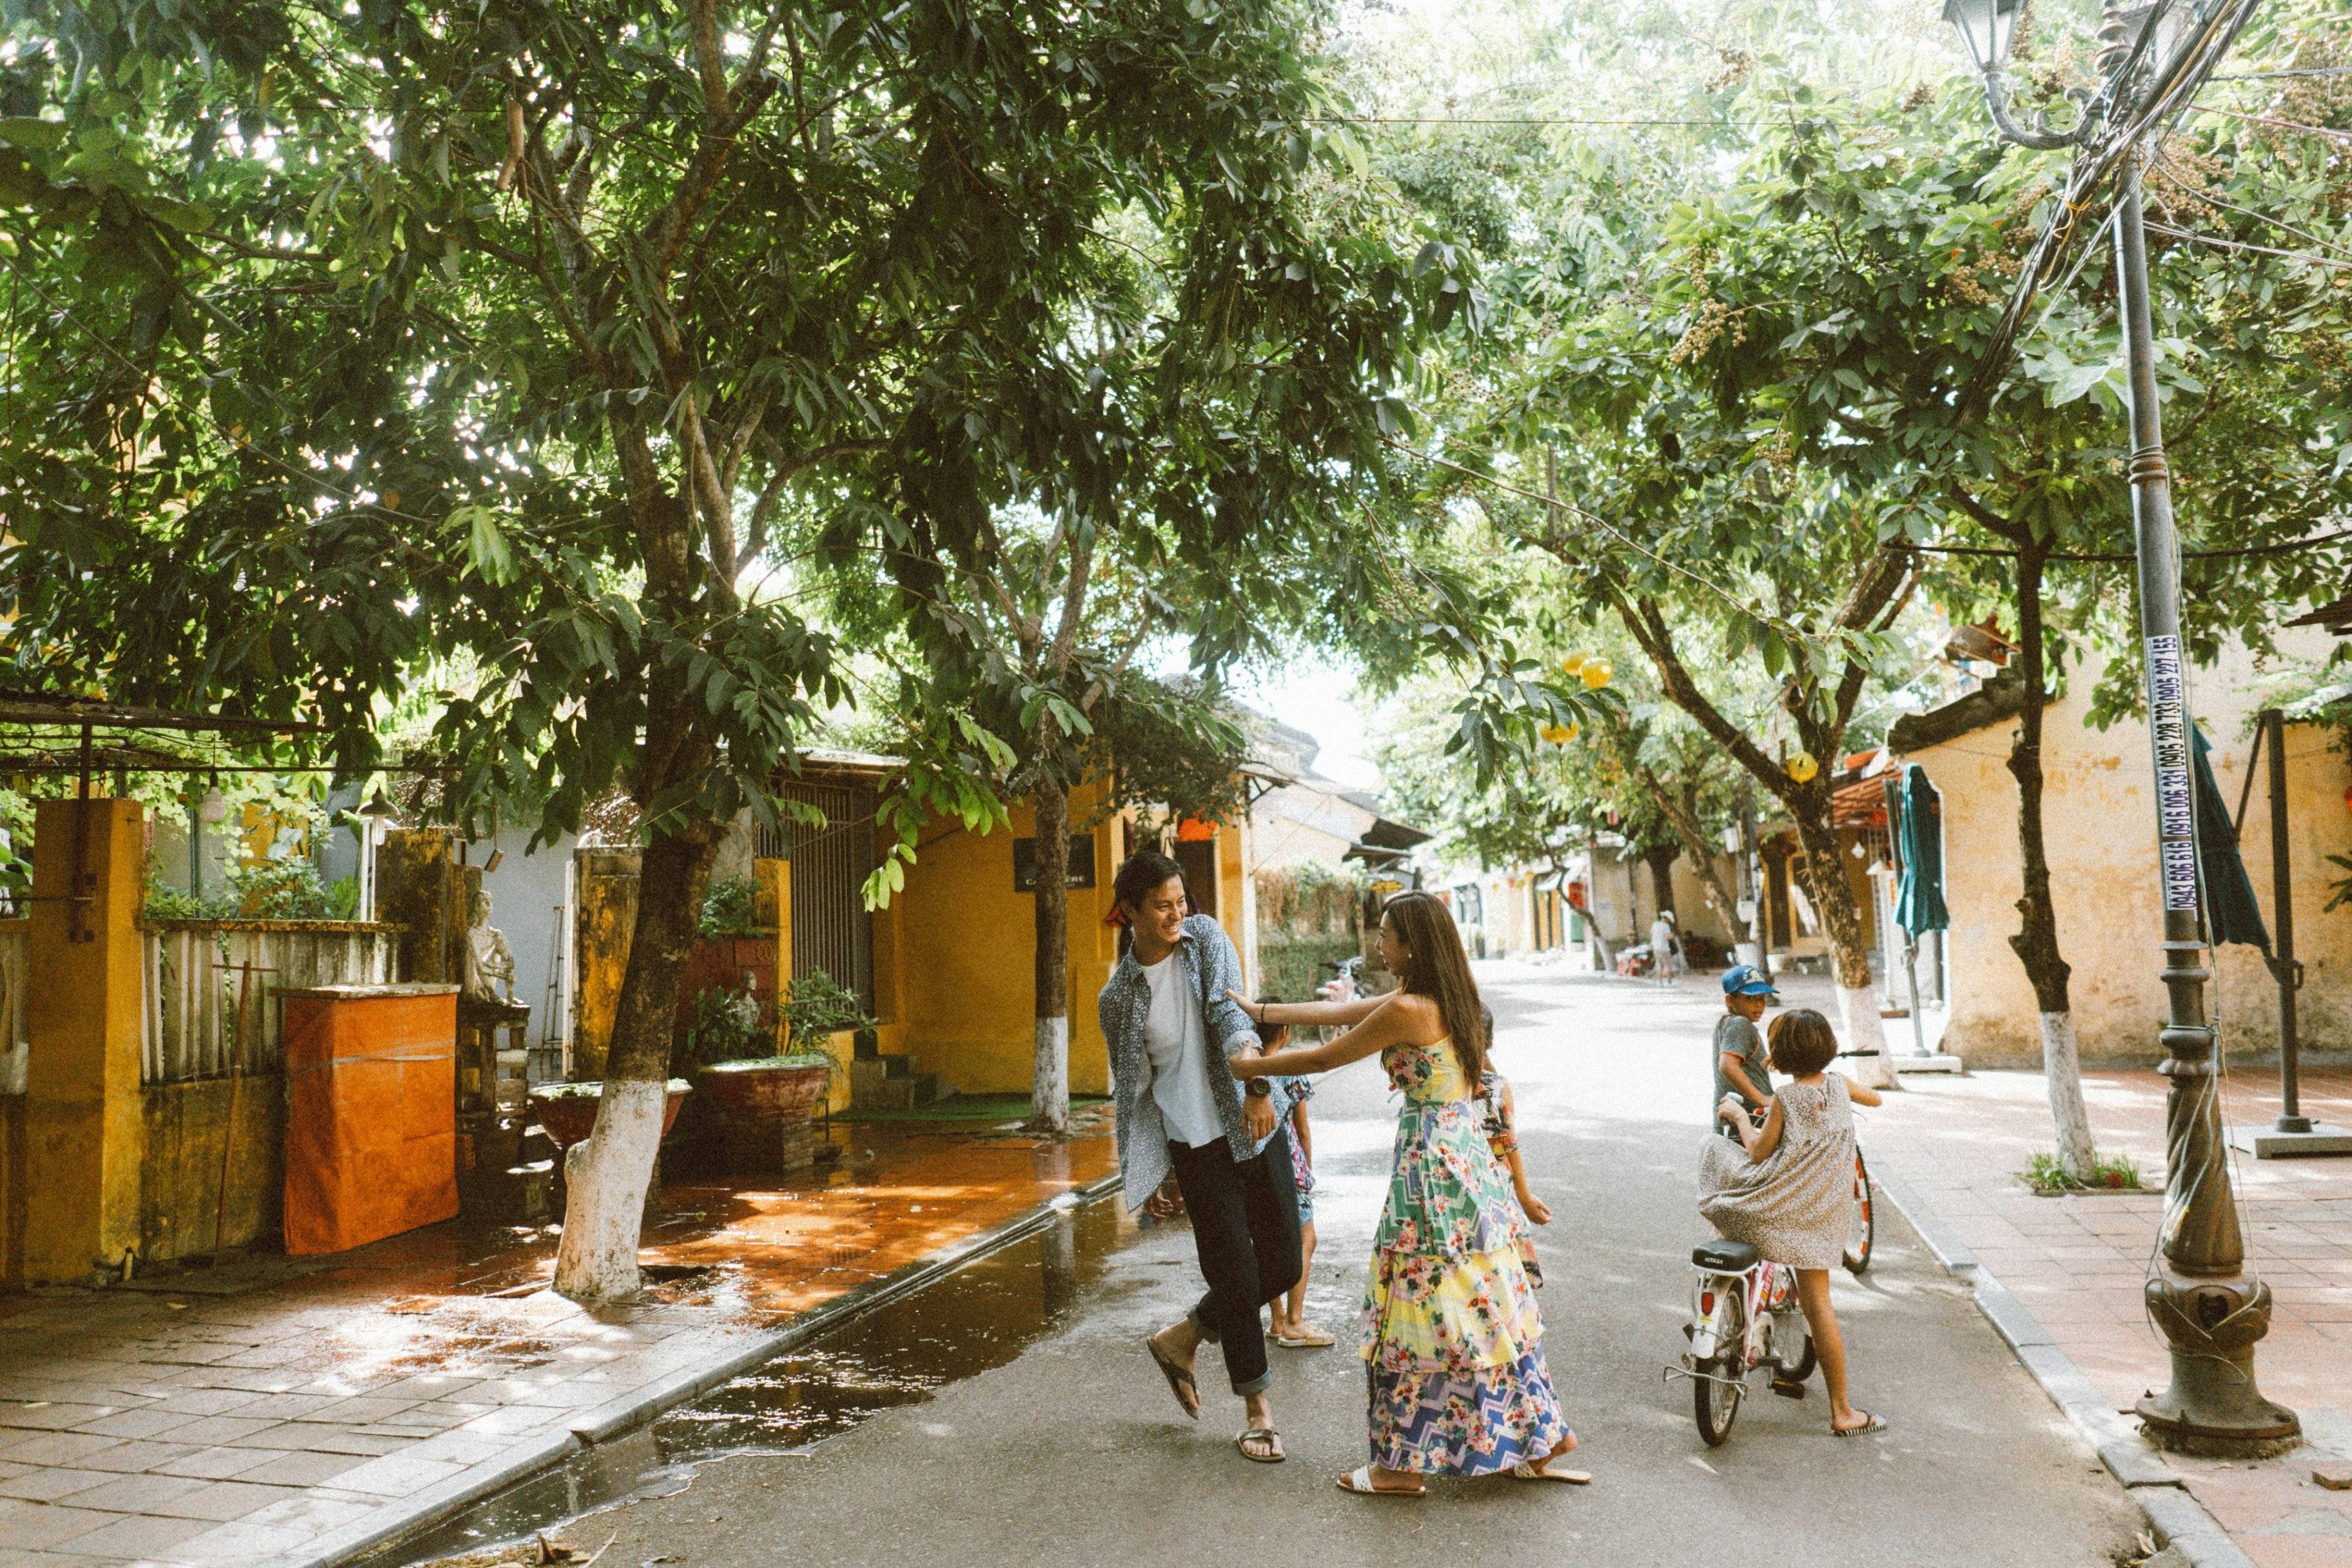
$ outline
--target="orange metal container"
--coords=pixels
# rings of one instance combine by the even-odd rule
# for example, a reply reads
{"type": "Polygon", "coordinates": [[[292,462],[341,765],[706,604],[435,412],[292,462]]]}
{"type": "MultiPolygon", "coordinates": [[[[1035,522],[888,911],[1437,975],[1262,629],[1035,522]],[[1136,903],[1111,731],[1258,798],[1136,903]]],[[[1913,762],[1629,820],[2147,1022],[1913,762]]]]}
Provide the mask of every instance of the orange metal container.
{"type": "Polygon", "coordinates": [[[295,1255],[337,1252],[455,1216],[459,1209],[456,1173],[456,985],[415,984],[330,986],[281,993],[288,1110],[284,1230],[287,1251],[295,1255]]]}

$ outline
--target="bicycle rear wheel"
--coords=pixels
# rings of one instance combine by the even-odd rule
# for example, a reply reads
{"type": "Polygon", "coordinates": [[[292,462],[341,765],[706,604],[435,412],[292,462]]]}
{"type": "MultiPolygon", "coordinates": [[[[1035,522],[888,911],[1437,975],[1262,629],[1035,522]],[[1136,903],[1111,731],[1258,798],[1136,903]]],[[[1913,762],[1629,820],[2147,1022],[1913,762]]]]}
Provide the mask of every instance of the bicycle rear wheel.
{"type": "Polygon", "coordinates": [[[1857,1147],[1854,1177],[1854,1203],[1843,1259],[1845,1268],[1857,1278],[1869,1268],[1874,1237],[1874,1224],[1873,1190],[1862,1152],[1857,1147]]]}
{"type": "Polygon", "coordinates": [[[1735,1285],[1725,1298],[1721,1310],[1718,1355],[1698,1364],[1695,1370],[1700,1374],[1692,1379],[1695,1420],[1700,1435],[1707,1447],[1719,1447],[1727,1439],[1745,1389],[1738,1379],[1744,1372],[1746,1329],[1744,1303],[1735,1285]]]}

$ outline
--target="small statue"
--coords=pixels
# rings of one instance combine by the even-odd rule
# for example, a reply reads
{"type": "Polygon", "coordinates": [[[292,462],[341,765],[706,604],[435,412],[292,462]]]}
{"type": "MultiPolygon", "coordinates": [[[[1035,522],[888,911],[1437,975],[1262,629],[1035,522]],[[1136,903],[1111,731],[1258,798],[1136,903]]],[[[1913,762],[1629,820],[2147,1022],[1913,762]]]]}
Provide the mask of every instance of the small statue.
{"type": "Polygon", "coordinates": [[[515,957],[502,932],[489,923],[492,905],[488,893],[478,890],[471,895],[463,994],[476,1000],[510,1005],[514,1003],[515,957]],[[501,998],[497,988],[502,983],[506,993],[501,998]]]}

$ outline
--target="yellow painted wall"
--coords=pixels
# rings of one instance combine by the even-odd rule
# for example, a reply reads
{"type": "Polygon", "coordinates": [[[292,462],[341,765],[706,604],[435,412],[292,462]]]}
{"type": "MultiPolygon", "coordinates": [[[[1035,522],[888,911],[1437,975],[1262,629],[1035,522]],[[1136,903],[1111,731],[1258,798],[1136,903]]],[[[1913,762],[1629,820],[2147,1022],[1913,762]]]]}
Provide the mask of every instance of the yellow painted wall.
{"type": "MultiPolygon", "coordinates": [[[[1034,816],[1025,805],[1013,809],[1012,829],[981,835],[944,826],[924,843],[892,908],[890,972],[897,1023],[919,1070],[938,1074],[943,1085],[963,1093],[1026,1092],[1031,1087],[1034,1049],[1034,897],[1013,889],[1013,839],[1034,833],[1034,816]]],[[[1101,923],[1110,906],[1117,824],[1108,819],[1095,826],[1097,887],[1069,889],[1070,1086],[1075,1094],[1108,1092],[1108,1053],[1096,1019],[1096,998],[1116,957],[1115,932],[1101,923]]],[[[1072,820],[1083,822],[1094,814],[1089,790],[1073,796],[1072,820]]],[[[877,920],[877,959],[885,921],[877,920]]],[[[885,965],[877,962],[877,993],[885,965]]]]}
{"type": "Polygon", "coordinates": [[[134,801],[44,800],[37,804],[34,890],[26,973],[40,978],[28,995],[29,1053],[25,1118],[26,1202],[25,1230],[26,1279],[34,1282],[83,1282],[96,1268],[113,1268],[138,1247],[143,1132],[140,1090],[141,939],[134,921],[142,893],[143,811],[134,801]],[[84,844],[89,941],[70,941],[76,809],[86,808],[84,844]]]}
{"type": "MultiPolygon", "coordinates": [[[[2158,976],[2161,919],[2148,742],[2144,723],[2122,721],[2102,733],[2083,722],[2095,669],[2073,675],[2067,695],[2045,710],[2045,823],[2062,952],[2073,968],[2070,998],[2084,1059],[2151,1063],[2162,1057],[2156,1037],[2168,1008],[2158,976]]],[[[2016,787],[2005,767],[2014,721],[1916,753],[1944,797],[1952,1018],[1945,1045],[1977,1065],[2039,1065],[2040,1050],[2035,997],[2006,939],[2017,929],[2016,787]]],[[[2307,974],[2297,1004],[2302,1043],[2314,1050],[2352,1048],[2352,910],[2323,914],[2329,881],[2341,874],[2326,857],[2352,852],[2352,817],[2344,798],[2352,773],[2317,729],[2290,725],[2287,731],[2290,833],[2297,947],[2307,974]]],[[[2246,723],[2256,702],[2252,661],[2241,652],[2192,679],[2192,702],[2213,751],[2211,760],[2226,808],[2234,811],[2254,742],[2246,723]]],[[[2257,949],[2222,947],[2210,998],[2227,1049],[2247,1053],[2276,1050],[2276,991],[2257,949]]],[[[2267,771],[2257,777],[2243,825],[2242,854],[2267,925],[2273,918],[2267,771]]]]}

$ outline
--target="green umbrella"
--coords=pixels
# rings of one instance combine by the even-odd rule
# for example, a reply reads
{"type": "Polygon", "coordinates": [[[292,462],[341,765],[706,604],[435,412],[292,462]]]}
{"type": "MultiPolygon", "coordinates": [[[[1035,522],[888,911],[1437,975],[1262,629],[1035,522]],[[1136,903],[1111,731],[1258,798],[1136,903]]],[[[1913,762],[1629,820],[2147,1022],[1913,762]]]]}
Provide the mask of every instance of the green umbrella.
{"type": "Polygon", "coordinates": [[[1915,763],[1906,767],[1899,795],[1900,818],[1898,845],[1902,867],[1895,917],[1905,932],[1914,939],[1927,931],[1948,930],[1950,922],[1943,891],[1941,796],[1928,780],[1923,768],[1915,763]]]}
{"type": "Polygon", "coordinates": [[[2253,945],[2267,952],[2271,947],[2268,933],[2240,854],[2238,837],[2208,760],[2209,745],[2200,729],[2193,731],[2194,781],[2197,841],[2205,910],[2212,942],[2253,945]]]}

